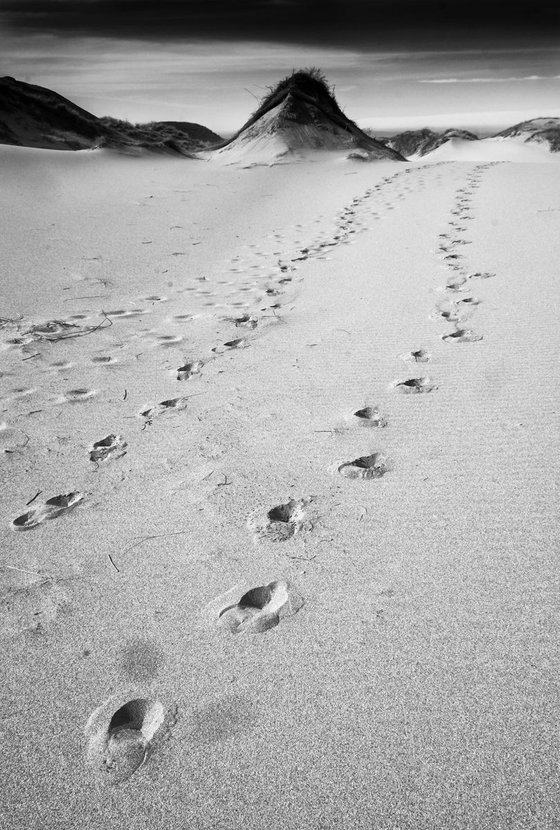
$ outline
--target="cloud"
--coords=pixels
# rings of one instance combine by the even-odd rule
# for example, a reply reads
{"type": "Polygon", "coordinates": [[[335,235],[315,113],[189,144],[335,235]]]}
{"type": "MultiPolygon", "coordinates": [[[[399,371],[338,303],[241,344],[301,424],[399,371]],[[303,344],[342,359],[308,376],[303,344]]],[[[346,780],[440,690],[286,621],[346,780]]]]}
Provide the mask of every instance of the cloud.
{"type": "Polygon", "coordinates": [[[486,77],[462,78],[423,79],[418,80],[418,83],[429,84],[446,84],[469,83],[495,83],[518,82],[532,81],[553,80],[560,80],[560,75],[552,75],[548,76],[538,75],[519,76],[501,77],[490,78],[486,77]]]}
{"type": "Polygon", "coordinates": [[[395,45],[420,47],[427,44],[455,46],[467,42],[484,47],[485,33],[496,43],[519,39],[532,42],[541,37],[556,43],[558,16],[557,4],[543,0],[518,0],[505,8],[502,0],[359,0],[2,0],[1,23],[4,29],[28,34],[34,32],[59,34],[65,37],[84,36],[175,42],[194,39],[229,41],[239,40],[282,41],[289,43],[374,46],[388,48],[395,45]]]}

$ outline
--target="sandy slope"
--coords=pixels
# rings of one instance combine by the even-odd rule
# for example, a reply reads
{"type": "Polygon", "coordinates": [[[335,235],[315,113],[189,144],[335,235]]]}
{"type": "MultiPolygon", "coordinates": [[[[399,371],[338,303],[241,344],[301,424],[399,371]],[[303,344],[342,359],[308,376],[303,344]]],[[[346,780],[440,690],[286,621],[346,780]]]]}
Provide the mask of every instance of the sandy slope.
{"type": "Polygon", "coordinates": [[[1,148],[12,175],[2,194],[5,240],[2,317],[17,320],[2,327],[2,522],[2,741],[5,827],[39,828],[372,828],[554,828],[559,814],[556,596],[558,527],[554,498],[558,464],[557,281],[560,165],[476,162],[351,164],[327,155],[299,164],[243,170],[196,162],[1,148]],[[265,631],[232,633],[214,620],[249,588],[286,581],[273,589],[270,613],[257,617],[265,631]],[[145,764],[129,733],[109,751],[103,741],[113,712],[134,699],[146,699],[144,733],[154,744],[145,764]],[[72,491],[85,496],[76,508],[19,533],[9,523],[49,498],[72,491]],[[378,451],[378,478],[340,475],[339,466],[378,451]],[[121,436],[127,453],[92,463],[91,444],[111,434],[121,436]],[[267,524],[267,510],[288,504],[294,522],[267,524]],[[406,394],[397,383],[423,377],[429,394],[406,394]],[[377,407],[386,427],[352,415],[367,406],[377,407]],[[177,368],[199,361],[204,365],[187,380],[177,380],[177,368]],[[258,319],[254,329],[225,320],[244,313],[258,319]],[[78,328],[36,328],[53,318],[78,328]],[[184,408],[157,405],[185,395],[184,408]],[[117,763],[100,773],[103,751],[117,763]],[[427,351],[428,362],[416,362],[410,352],[427,351]]]}

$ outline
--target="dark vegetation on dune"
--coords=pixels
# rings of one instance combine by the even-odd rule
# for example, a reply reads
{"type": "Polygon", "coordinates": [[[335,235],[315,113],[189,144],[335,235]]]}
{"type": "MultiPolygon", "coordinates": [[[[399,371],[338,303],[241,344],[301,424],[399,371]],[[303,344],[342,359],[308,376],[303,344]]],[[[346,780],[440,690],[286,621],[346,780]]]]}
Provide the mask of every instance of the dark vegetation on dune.
{"type": "MultiPolygon", "coordinates": [[[[437,132],[427,128],[417,130],[407,131],[388,137],[377,137],[377,140],[394,149],[407,158],[413,155],[424,156],[454,138],[471,141],[479,140],[481,137],[465,129],[449,129],[442,132],[437,132]]],[[[524,142],[547,143],[551,152],[560,152],[560,118],[537,118],[517,124],[489,137],[502,138],[521,138],[524,142]]],[[[373,136],[374,132],[368,129],[367,133],[373,136]]]]}
{"type": "Polygon", "coordinates": [[[303,70],[296,71],[282,79],[276,86],[270,88],[248,120],[234,136],[217,146],[223,148],[231,144],[244,134],[258,129],[259,125],[271,111],[276,110],[275,119],[271,122],[267,121],[265,129],[268,134],[294,131],[298,128],[311,128],[306,134],[309,146],[321,149],[321,134],[331,140],[324,146],[332,146],[333,136],[337,136],[349,146],[362,149],[375,155],[398,160],[403,160],[399,153],[383,144],[363,131],[343,113],[336,100],[333,89],[329,86],[322,72],[317,67],[303,70]]]}
{"type": "Polygon", "coordinates": [[[458,138],[464,140],[478,140],[479,136],[469,131],[461,129],[449,129],[443,132],[436,132],[428,128],[418,130],[408,131],[386,138],[379,139],[388,146],[396,150],[404,156],[408,157],[415,154],[423,156],[431,152],[453,138],[458,138]]]}
{"type": "Polygon", "coordinates": [[[10,77],[0,78],[0,143],[48,149],[77,150],[104,147],[130,152],[145,149],[157,152],[172,153],[190,157],[196,152],[221,141],[221,137],[201,125],[188,122],[167,121],[144,124],[132,124],[126,121],[108,117],[98,118],[62,96],[48,89],[18,81],[10,77]]]}

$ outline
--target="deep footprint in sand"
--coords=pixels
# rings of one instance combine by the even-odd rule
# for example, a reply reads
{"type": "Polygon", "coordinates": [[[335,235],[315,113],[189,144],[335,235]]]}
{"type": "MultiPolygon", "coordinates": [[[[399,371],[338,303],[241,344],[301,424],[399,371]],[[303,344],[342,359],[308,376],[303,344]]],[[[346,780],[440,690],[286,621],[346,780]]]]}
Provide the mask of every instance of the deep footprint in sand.
{"type": "Polygon", "coordinates": [[[397,381],[393,384],[395,388],[402,393],[409,394],[419,394],[432,392],[437,388],[428,377],[422,377],[418,378],[412,378],[402,381],[397,381]]]}
{"type": "Polygon", "coordinates": [[[262,633],[277,626],[281,620],[297,613],[304,604],[304,600],[295,587],[285,580],[275,580],[265,585],[255,587],[243,592],[239,598],[235,598],[235,588],[225,596],[235,601],[225,602],[218,611],[216,623],[221,627],[234,634],[245,633],[262,633]]]}
{"type": "Polygon", "coordinates": [[[463,343],[468,342],[476,342],[483,339],[483,335],[479,335],[469,329],[457,329],[450,334],[442,335],[441,339],[447,342],[459,342],[463,343]]]}
{"type": "Polygon", "coordinates": [[[119,458],[126,454],[127,444],[120,435],[111,434],[103,439],[94,443],[89,453],[89,457],[92,462],[98,462],[106,460],[110,458],[119,458]]]}
{"type": "Polygon", "coordinates": [[[384,428],[388,425],[388,421],[380,413],[377,407],[367,406],[353,412],[353,417],[363,426],[367,426],[384,428]]]}
{"type": "Polygon", "coordinates": [[[202,361],[192,361],[194,362],[186,363],[177,369],[177,380],[182,381],[188,380],[195,375],[200,375],[204,364],[202,361]]]}
{"type": "Polygon", "coordinates": [[[53,497],[49,499],[42,505],[30,510],[13,520],[12,525],[13,529],[20,531],[30,530],[36,527],[44,521],[53,519],[72,510],[83,501],[84,495],[78,491],[74,491],[69,493],[53,497]]]}
{"type": "Polygon", "coordinates": [[[88,743],[86,753],[88,762],[104,783],[114,786],[129,779],[145,762],[158,743],[165,739],[170,727],[176,722],[176,709],[167,711],[160,701],[139,697],[124,698],[112,698],[93,712],[86,725],[85,732],[88,743]]]}
{"type": "Polygon", "coordinates": [[[303,529],[308,530],[313,526],[304,510],[310,499],[290,499],[289,501],[271,508],[264,516],[260,514],[250,517],[247,523],[249,528],[261,539],[268,539],[275,542],[284,541],[303,529]]]}
{"type": "Polygon", "coordinates": [[[182,411],[186,409],[188,404],[188,397],[184,396],[166,400],[159,403],[154,406],[141,411],[139,415],[145,419],[147,423],[151,423],[154,417],[160,416],[171,412],[182,411]]]}
{"type": "Polygon", "coordinates": [[[386,458],[379,453],[374,453],[368,456],[363,456],[342,464],[338,466],[338,471],[343,477],[354,479],[364,479],[368,480],[381,478],[388,470],[386,458]]]}

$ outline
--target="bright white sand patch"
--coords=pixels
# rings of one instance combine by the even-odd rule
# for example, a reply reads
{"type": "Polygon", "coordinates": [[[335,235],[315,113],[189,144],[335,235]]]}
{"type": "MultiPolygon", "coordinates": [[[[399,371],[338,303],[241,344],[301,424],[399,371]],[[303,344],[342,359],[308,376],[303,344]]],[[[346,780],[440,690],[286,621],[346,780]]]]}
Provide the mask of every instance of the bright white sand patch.
{"type": "Polygon", "coordinates": [[[452,139],[423,157],[430,162],[451,161],[478,162],[503,161],[519,163],[552,163],[558,164],[560,160],[560,154],[551,152],[546,143],[527,143],[521,138],[489,138],[476,141],[471,141],[459,139],[452,139]]]}

